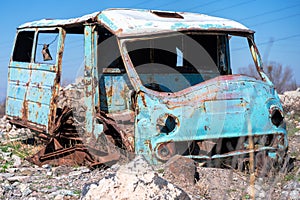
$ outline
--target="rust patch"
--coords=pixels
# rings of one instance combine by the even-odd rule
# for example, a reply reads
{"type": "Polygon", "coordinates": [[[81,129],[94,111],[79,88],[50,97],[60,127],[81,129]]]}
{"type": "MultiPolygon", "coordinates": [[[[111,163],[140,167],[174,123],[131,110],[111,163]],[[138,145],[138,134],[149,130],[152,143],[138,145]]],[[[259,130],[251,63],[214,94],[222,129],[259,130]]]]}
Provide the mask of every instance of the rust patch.
{"type": "Polygon", "coordinates": [[[46,147],[41,150],[33,156],[26,159],[29,161],[36,164],[36,165],[41,166],[45,164],[51,164],[56,166],[59,165],[66,165],[70,166],[79,165],[87,165],[91,167],[109,162],[119,160],[119,155],[115,153],[108,154],[103,152],[97,152],[100,154],[107,154],[100,159],[95,162],[95,156],[91,154],[88,146],[81,144],[77,144],[71,147],[67,148],[63,148],[58,140],[52,139],[46,147]]]}
{"type": "Polygon", "coordinates": [[[35,115],[36,118],[38,118],[38,112],[36,112],[35,115]]]}
{"type": "Polygon", "coordinates": [[[122,33],[123,31],[122,27],[121,29],[120,27],[118,30],[114,32],[117,36],[118,35],[122,33]]]}
{"type": "Polygon", "coordinates": [[[28,111],[29,113],[28,108],[28,102],[26,99],[23,101],[23,105],[21,113],[22,111],[22,119],[23,121],[27,121],[29,115],[28,111]]]}
{"type": "Polygon", "coordinates": [[[43,125],[32,123],[34,122],[23,121],[23,119],[20,119],[15,117],[15,118],[10,119],[10,123],[19,125],[20,126],[28,128],[37,132],[40,132],[41,133],[46,131],[46,127],[43,125]]]}
{"type": "Polygon", "coordinates": [[[176,154],[176,152],[175,143],[171,141],[169,142],[162,143],[157,146],[157,155],[159,159],[166,161],[170,159],[170,158],[176,154]]]}
{"type": "Polygon", "coordinates": [[[148,146],[150,150],[151,152],[152,150],[152,145],[150,140],[145,140],[144,144],[148,146]]]}
{"type": "Polygon", "coordinates": [[[140,93],[140,94],[144,107],[147,107],[146,100],[145,99],[145,95],[144,97],[145,94],[144,93],[140,93]]]}
{"type": "Polygon", "coordinates": [[[113,95],[113,90],[111,86],[110,88],[107,92],[107,97],[111,98],[113,95]]]}
{"type": "Polygon", "coordinates": [[[86,165],[92,167],[116,161],[120,159],[121,154],[112,148],[118,147],[125,149],[130,152],[134,152],[134,144],[130,142],[124,133],[118,127],[115,121],[107,116],[106,113],[98,112],[96,117],[103,123],[104,129],[102,135],[106,138],[105,140],[97,138],[93,134],[89,135],[85,135],[85,133],[80,134],[79,127],[72,125],[74,121],[72,109],[66,107],[62,111],[60,115],[56,117],[56,123],[52,130],[52,135],[48,136],[40,133],[39,137],[44,141],[48,141],[45,147],[36,154],[26,159],[29,161],[40,166],[45,164],[58,165],[67,165],[71,166],[78,165],[86,165]]]}
{"type": "MultiPolygon", "coordinates": [[[[109,135],[113,136],[114,139],[119,138],[121,139],[121,141],[126,148],[126,150],[130,152],[134,152],[134,146],[130,143],[125,135],[125,133],[120,129],[115,121],[107,116],[104,112],[98,112],[96,116],[101,121],[103,122],[104,128],[104,134],[105,132],[108,136],[109,135]]],[[[120,143],[119,145],[121,145],[120,143]]]]}

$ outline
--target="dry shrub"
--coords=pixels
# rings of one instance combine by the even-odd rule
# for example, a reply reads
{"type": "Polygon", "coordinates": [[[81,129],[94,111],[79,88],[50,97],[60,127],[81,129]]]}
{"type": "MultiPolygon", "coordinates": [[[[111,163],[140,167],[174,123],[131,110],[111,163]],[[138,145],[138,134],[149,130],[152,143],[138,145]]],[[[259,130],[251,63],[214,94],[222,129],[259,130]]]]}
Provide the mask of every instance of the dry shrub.
{"type": "Polygon", "coordinates": [[[2,117],[5,113],[5,101],[4,100],[0,102],[0,117],[2,117]]]}
{"type": "Polygon", "coordinates": [[[200,196],[205,198],[206,199],[211,199],[209,191],[209,187],[207,183],[203,180],[200,180],[196,182],[195,187],[196,189],[197,187],[200,196]]]}

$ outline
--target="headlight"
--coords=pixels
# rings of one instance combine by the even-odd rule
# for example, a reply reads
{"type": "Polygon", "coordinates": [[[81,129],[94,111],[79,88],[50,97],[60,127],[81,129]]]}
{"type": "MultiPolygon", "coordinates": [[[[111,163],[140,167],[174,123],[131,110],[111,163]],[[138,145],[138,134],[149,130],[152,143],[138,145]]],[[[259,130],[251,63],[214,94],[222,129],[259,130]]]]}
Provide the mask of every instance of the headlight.
{"type": "Polygon", "coordinates": [[[160,133],[164,133],[168,134],[175,130],[178,125],[179,127],[179,122],[178,118],[171,114],[165,114],[161,116],[157,119],[156,127],[158,132],[160,133]]]}
{"type": "Polygon", "coordinates": [[[277,127],[283,122],[284,116],[283,118],[283,113],[280,109],[279,107],[272,105],[270,108],[269,112],[270,114],[271,122],[277,127]]]}

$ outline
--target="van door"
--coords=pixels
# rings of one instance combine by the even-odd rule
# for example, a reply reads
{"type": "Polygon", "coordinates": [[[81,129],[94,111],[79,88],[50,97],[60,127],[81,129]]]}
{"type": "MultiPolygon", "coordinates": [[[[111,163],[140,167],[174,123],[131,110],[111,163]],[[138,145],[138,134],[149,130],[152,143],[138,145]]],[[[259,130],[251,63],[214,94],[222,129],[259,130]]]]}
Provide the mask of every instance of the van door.
{"type": "Polygon", "coordinates": [[[13,50],[8,69],[8,83],[7,96],[6,115],[10,117],[13,123],[28,127],[38,131],[49,132],[55,119],[56,109],[55,99],[59,89],[62,54],[64,45],[65,31],[60,28],[53,28],[49,29],[39,28],[33,29],[22,29],[17,31],[14,48],[13,50]]]}

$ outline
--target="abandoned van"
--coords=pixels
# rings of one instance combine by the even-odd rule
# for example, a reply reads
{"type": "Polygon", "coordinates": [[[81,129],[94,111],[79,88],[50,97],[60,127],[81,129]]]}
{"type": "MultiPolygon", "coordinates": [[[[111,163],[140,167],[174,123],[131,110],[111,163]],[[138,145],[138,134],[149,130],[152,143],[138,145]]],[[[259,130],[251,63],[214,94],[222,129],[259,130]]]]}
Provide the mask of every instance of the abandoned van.
{"type": "MultiPolygon", "coordinates": [[[[254,41],[254,32],[241,24],[231,20],[193,13],[126,9],[108,9],[78,18],[62,20],[51,20],[47,19],[26,23],[18,27],[9,67],[6,113],[12,123],[35,130],[46,142],[46,147],[30,159],[38,165],[47,163],[80,164],[96,165],[117,160],[123,155],[143,154],[151,164],[164,163],[174,155],[179,154],[203,162],[219,160],[231,160],[233,167],[241,166],[248,160],[251,153],[261,165],[271,160],[281,162],[287,150],[287,134],[283,117],[283,110],[275,88],[264,72],[260,56],[254,41]],[[63,61],[67,48],[66,39],[72,35],[79,35],[83,45],[82,49],[83,55],[82,76],[66,87],[61,80],[62,72],[66,66],[63,61]],[[235,37],[240,37],[247,41],[253,62],[259,78],[233,73],[230,58],[230,41],[235,37]]],[[[68,72],[75,71],[77,66],[72,66],[68,72]]]]}

